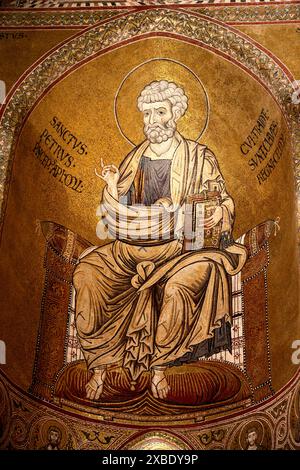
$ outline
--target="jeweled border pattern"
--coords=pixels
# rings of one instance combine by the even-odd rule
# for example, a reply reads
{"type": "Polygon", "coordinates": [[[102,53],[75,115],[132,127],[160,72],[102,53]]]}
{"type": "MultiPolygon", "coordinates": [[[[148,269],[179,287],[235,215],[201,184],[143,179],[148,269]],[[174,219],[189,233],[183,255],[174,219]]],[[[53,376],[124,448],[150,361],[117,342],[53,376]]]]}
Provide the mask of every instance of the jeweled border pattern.
{"type": "MultiPolygon", "coordinates": [[[[13,28],[22,28],[29,27],[42,28],[46,26],[51,28],[82,27],[95,24],[101,20],[123,12],[135,10],[134,5],[138,2],[125,2],[112,7],[108,7],[100,9],[93,7],[86,9],[79,7],[73,10],[46,9],[40,10],[30,9],[24,10],[21,8],[0,10],[0,29],[13,28]]],[[[196,4],[190,2],[188,6],[178,4],[178,7],[193,11],[229,24],[284,22],[300,22],[300,2],[287,4],[285,3],[274,3],[270,4],[259,1],[257,4],[239,3],[209,3],[196,4]]]]}
{"type": "MultiPolygon", "coordinates": [[[[108,415],[102,416],[101,410],[95,410],[94,421],[89,420],[84,416],[76,416],[53,405],[37,403],[33,397],[16,389],[5,376],[0,376],[0,422],[2,429],[0,437],[0,449],[19,450],[31,449],[37,450],[47,443],[42,441],[43,429],[53,425],[60,428],[64,437],[61,449],[70,450],[76,449],[95,450],[103,449],[108,450],[115,450],[130,449],[137,439],[141,439],[148,431],[149,423],[136,422],[135,426],[132,422],[130,427],[126,427],[108,415]]],[[[257,425],[261,426],[268,437],[268,449],[300,449],[300,441],[297,431],[297,423],[299,419],[299,412],[296,408],[299,399],[300,387],[296,377],[277,398],[275,402],[271,401],[236,416],[231,420],[225,417],[218,417],[213,421],[206,421],[205,416],[199,422],[195,421],[188,426],[178,428],[161,425],[155,432],[155,425],[150,426],[154,435],[163,432],[176,439],[183,444],[184,448],[195,450],[228,449],[242,450],[240,443],[244,441],[245,430],[257,425]]]]}
{"type": "Polygon", "coordinates": [[[147,5],[154,6],[158,4],[165,6],[178,5],[185,5],[187,4],[192,5],[196,4],[196,5],[208,3],[213,4],[239,4],[243,5],[251,3],[268,3],[271,1],[272,3],[288,3],[294,0],[285,0],[285,2],[281,0],[188,0],[190,1],[182,0],[118,0],[86,1],[78,1],[66,0],[68,1],[52,0],[3,0],[0,5],[11,8],[34,8],[38,9],[43,8],[54,9],[79,8],[104,7],[133,6],[138,7],[147,5]]]}
{"type": "Polygon", "coordinates": [[[110,9],[106,10],[95,10],[90,12],[86,11],[75,11],[70,14],[70,12],[62,11],[4,11],[0,12],[0,30],[7,30],[7,28],[20,28],[23,30],[27,27],[31,27],[44,29],[46,26],[52,29],[65,28],[80,27],[80,28],[93,25],[105,19],[112,17],[125,10],[114,9],[114,10],[110,9]]]}

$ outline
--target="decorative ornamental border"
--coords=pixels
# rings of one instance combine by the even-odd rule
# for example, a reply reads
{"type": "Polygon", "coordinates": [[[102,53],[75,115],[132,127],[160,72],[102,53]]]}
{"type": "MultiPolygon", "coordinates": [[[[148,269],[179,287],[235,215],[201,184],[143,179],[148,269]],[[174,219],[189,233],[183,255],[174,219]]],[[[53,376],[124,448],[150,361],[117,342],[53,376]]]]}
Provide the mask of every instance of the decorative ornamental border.
{"type": "Polygon", "coordinates": [[[207,16],[229,24],[247,24],[264,23],[268,24],[273,23],[300,23],[300,3],[293,3],[288,5],[280,3],[282,4],[263,4],[251,5],[243,4],[248,8],[244,8],[239,5],[233,4],[225,6],[213,8],[208,8],[206,4],[201,8],[193,8],[192,10],[207,16]]]}
{"type": "MultiPolygon", "coordinates": [[[[64,436],[62,448],[67,450],[78,449],[101,449],[113,450],[130,448],[137,438],[149,432],[149,424],[137,421],[131,423],[113,420],[111,414],[99,410],[93,415],[79,415],[56,405],[39,401],[11,383],[4,375],[0,375],[0,394],[2,398],[0,405],[0,421],[3,431],[0,437],[0,449],[38,449],[46,443],[40,441],[44,433],[43,428],[55,425],[60,428],[64,436]]],[[[163,422],[151,425],[151,430],[154,434],[165,432],[178,438],[192,449],[205,450],[216,449],[216,443],[220,449],[240,449],[237,445],[242,439],[244,429],[260,424],[270,437],[270,449],[300,449],[300,443],[295,435],[297,423],[292,422],[295,406],[300,392],[299,381],[299,373],[282,391],[272,398],[263,403],[235,413],[231,416],[216,417],[208,421],[199,417],[187,425],[180,422],[171,426],[169,422],[163,422]]]]}
{"type": "Polygon", "coordinates": [[[0,31],[18,28],[25,30],[26,28],[55,29],[59,29],[79,27],[81,29],[84,27],[93,25],[105,19],[113,17],[120,13],[130,11],[127,9],[100,9],[102,10],[84,11],[79,11],[77,10],[73,12],[67,11],[7,11],[0,11],[0,31]]]}
{"type": "MultiPolygon", "coordinates": [[[[59,0],[4,0],[2,3],[8,8],[21,9],[19,8],[30,9],[79,9],[95,7],[99,8],[106,7],[117,8],[123,5],[128,6],[136,6],[138,7],[148,5],[154,7],[158,0],[100,0],[88,1],[82,0],[78,1],[66,0],[63,1],[59,0]]],[[[159,0],[159,3],[164,6],[185,5],[199,5],[207,3],[214,4],[231,4],[231,0],[159,0]]],[[[270,1],[274,4],[279,3],[288,3],[296,1],[294,0],[235,0],[236,3],[246,7],[249,4],[253,4],[270,1]]]]}
{"type": "MultiPolygon", "coordinates": [[[[55,9],[49,8],[38,9],[32,8],[24,9],[23,7],[12,9],[2,9],[0,12],[0,30],[6,31],[10,29],[20,28],[23,30],[27,28],[55,29],[80,28],[93,25],[104,19],[114,16],[121,13],[132,12],[142,8],[166,8],[161,1],[159,5],[153,5],[149,2],[144,2],[145,6],[143,7],[140,2],[131,1],[133,2],[123,2],[119,5],[113,6],[106,5],[101,7],[82,7],[63,9],[59,8],[55,9]]],[[[224,22],[228,24],[283,23],[300,23],[300,1],[292,2],[263,2],[260,0],[256,2],[247,3],[232,3],[228,2],[216,3],[210,3],[206,0],[201,2],[176,2],[176,6],[177,10],[183,10],[187,12],[195,12],[224,22]]]]}

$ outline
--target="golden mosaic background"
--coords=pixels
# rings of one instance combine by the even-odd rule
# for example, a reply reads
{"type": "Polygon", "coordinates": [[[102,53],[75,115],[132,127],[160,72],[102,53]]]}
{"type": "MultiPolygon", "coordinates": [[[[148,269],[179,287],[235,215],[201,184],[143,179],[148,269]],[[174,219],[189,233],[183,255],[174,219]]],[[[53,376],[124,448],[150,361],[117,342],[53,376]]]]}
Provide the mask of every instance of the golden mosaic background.
{"type": "MultiPolygon", "coordinates": [[[[268,108],[272,120],[277,120],[281,131],[288,137],[290,132],[283,116],[295,118],[297,110],[288,100],[290,89],[285,78],[274,74],[274,67],[253,55],[253,51],[238,35],[239,30],[267,48],[285,63],[295,78],[299,78],[299,24],[242,24],[242,7],[231,10],[231,21],[241,21],[231,32],[223,24],[218,31],[215,24],[206,23],[212,46],[221,48],[218,39],[230,48],[230,40],[244,45],[232,49],[232,54],[259,74],[281,103],[281,110],[269,93],[245,71],[211,51],[170,38],[147,38],[95,58],[71,73],[49,90],[33,110],[24,125],[15,149],[2,236],[1,249],[1,268],[5,274],[5,299],[1,300],[2,323],[0,337],[7,343],[7,365],[2,367],[3,372],[23,389],[27,389],[31,380],[44,276],[43,265],[44,239],[36,233],[36,220],[52,220],[67,226],[95,244],[99,243],[95,233],[97,219],[95,213],[102,187],[100,181],[94,177],[94,168],[99,165],[100,157],[118,164],[131,148],[119,131],[115,120],[113,104],[116,91],[125,75],[138,65],[154,57],[168,57],[183,63],[200,77],[209,97],[210,107],[208,127],[200,140],[215,152],[226,180],[228,189],[236,203],[235,237],[264,220],[279,217],[281,230],[271,244],[271,263],[268,271],[270,339],[273,385],[276,391],[285,385],[294,375],[298,368],[290,362],[291,344],[299,328],[299,311],[297,289],[297,274],[296,203],[294,189],[295,176],[292,161],[292,147],[288,146],[285,155],[268,181],[263,185],[258,185],[238,147],[251,130],[262,108],[268,108]],[[85,188],[82,194],[77,194],[65,188],[47,174],[33,155],[32,149],[45,127],[50,130],[49,120],[55,115],[88,145],[88,156],[76,158],[74,174],[84,181],[85,188]],[[289,47],[288,51],[278,37],[283,35],[289,47]],[[242,51],[249,51],[249,59],[242,51]]],[[[80,31],[75,28],[73,19],[69,27],[63,30],[26,30],[24,39],[9,39],[0,42],[2,76],[9,88],[32,63],[56,45],[80,31]],[[13,68],[9,59],[13,52],[17,58],[13,68]]],[[[272,405],[268,410],[262,409],[255,417],[265,429],[265,445],[271,448],[297,447],[297,434],[293,434],[298,424],[299,415],[293,402],[294,392],[292,387],[288,395],[272,405]]],[[[30,434],[20,410],[15,415],[12,429],[17,429],[17,423],[24,432],[24,441],[19,441],[10,434],[15,447],[39,447],[43,425],[40,420],[57,419],[66,430],[64,447],[92,448],[95,443],[79,431],[78,422],[73,422],[45,409],[35,410],[35,404],[26,401],[24,406],[30,407],[33,425],[30,434]]],[[[190,437],[182,433],[193,448],[243,448],[243,430],[250,418],[246,416],[237,423],[221,424],[225,435],[218,441],[213,428],[195,430],[190,437]]],[[[126,126],[131,129],[137,142],[141,139],[141,123],[134,104],[141,85],[148,80],[146,75],[125,91],[127,100],[122,100],[120,113],[127,117],[126,126]]],[[[102,442],[107,432],[119,437],[108,445],[97,443],[107,448],[128,448],[132,439],[132,445],[138,445],[139,439],[133,434],[104,429],[102,442]]],[[[181,132],[187,137],[194,137],[195,129],[191,131],[190,122],[196,128],[191,112],[190,121],[182,122],[181,132]]],[[[221,9],[210,10],[209,16],[221,19],[221,9]]],[[[160,70],[168,77],[179,72],[171,72],[162,65],[160,70]]],[[[297,18],[297,5],[291,5],[290,16],[297,18]]],[[[49,76],[40,75],[46,84],[51,82],[51,70],[49,76]]],[[[91,39],[98,37],[92,31],[84,37],[91,39]]],[[[52,62],[52,75],[56,76],[56,62],[52,62]]],[[[84,59],[83,48],[78,54],[78,60],[84,59]]],[[[19,28],[14,18],[7,21],[19,28]]],[[[176,19],[176,13],[168,12],[169,17],[176,19]]],[[[207,15],[205,9],[196,9],[199,13],[207,15]]],[[[3,447],[10,437],[4,435],[3,447]]],[[[261,8],[260,19],[267,14],[261,8]]],[[[15,108],[16,117],[23,111],[15,108]]],[[[108,33],[102,40],[110,42],[108,33]]],[[[291,144],[295,150],[297,144],[294,139],[291,144]]],[[[37,14],[33,20],[25,19],[38,23],[37,14]]],[[[114,16],[115,12],[107,12],[107,16],[114,16]]],[[[45,13],[40,20],[45,23],[45,13]]],[[[137,20],[132,15],[132,25],[137,20]]],[[[293,123],[294,137],[297,132],[293,123]]]]}

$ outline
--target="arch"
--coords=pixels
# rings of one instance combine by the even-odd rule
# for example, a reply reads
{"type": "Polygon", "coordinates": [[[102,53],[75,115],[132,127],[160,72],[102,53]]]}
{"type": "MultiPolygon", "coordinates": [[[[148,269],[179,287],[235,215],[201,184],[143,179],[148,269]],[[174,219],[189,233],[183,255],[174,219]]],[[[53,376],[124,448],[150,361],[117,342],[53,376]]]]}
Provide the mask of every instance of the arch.
{"type": "Polygon", "coordinates": [[[5,104],[0,111],[0,153],[3,157],[3,183],[0,190],[0,200],[2,205],[0,225],[0,238],[1,238],[14,155],[19,135],[28,117],[34,108],[46,93],[57,83],[74,70],[100,55],[134,42],[153,37],[167,37],[193,44],[199,47],[205,48],[225,58],[244,70],[262,85],[272,96],[279,106],[288,123],[291,123],[291,117],[295,111],[295,107],[289,98],[294,92],[293,83],[295,79],[287,68],[275,57],[268,51],[244,34],[221,22],[193,12],[183,10],[179,12],[170,8],[142,8],[138,11],[125,13],[115,18],[108,19],[90,27],[67,40],[34,64],[20,79],[8,94],[5,104]]]}

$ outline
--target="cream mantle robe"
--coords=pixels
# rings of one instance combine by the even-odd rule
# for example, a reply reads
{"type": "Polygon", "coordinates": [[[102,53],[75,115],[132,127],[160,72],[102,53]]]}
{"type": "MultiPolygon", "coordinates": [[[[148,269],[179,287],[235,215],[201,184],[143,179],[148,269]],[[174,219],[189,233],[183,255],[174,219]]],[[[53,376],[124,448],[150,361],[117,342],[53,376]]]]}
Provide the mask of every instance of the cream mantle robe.
{"type": "MultiPolygon", "coordinates": [[[[75,270],[73,280],[76,292],[76,323],[78,335],[85,358],[90,369],[102,366],[122,366],[129,369],[132,379],[136,380],[141,373],[153,367],[168,364],[180,358],[204,341],[213,337],[215,329],[220,327],[222,321],[231,322],[231,293],[230,276],[240,272],[245,262],[247,254],[243,246],[234,244],[225,250],[205,250],[183,253],[181,240],[176,235],[181,225],[180,212],[188,195],[198,193],[208,188],[209,182],[217,182],[222,196],[223,224],[222,230],[231,232],[234,219],[234,206],[232,198],[228,194],[215,157],[209,149],[193,141],[186,140],[176,132],[178,146],[172,160],[170,182],[171,197],[160,201],[154,208],[154,218],[147,215],[149,207],[125,206],[113,198],[105,187],[99,213],[102,217],[97,229],[99,236],[109,233],[119,239],[100,247],[95,247],[84,254],[75,270]],[[136,236],[138,229],[151,235],[149,239],[137,240],[131,236],[136,236]],[[163,222],[161,217],[155,217],[156,212],[174,214],[163,222]],[[161,236],[175,231],[175,238],[167,240],[161,236]],[[132,220],[129,230],[127,221],[132,220]]],[[[150,142],[145,141],[128,155],[120,166],[120,177],[118,185],[118,193],[121,199],[133,187],[136,195],[140,189],[139,161],[150,142]]]]}

